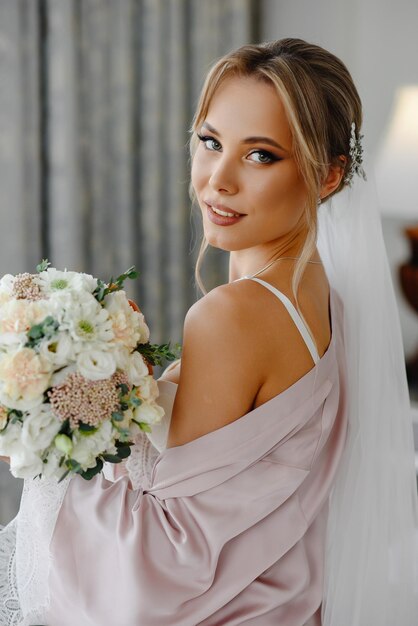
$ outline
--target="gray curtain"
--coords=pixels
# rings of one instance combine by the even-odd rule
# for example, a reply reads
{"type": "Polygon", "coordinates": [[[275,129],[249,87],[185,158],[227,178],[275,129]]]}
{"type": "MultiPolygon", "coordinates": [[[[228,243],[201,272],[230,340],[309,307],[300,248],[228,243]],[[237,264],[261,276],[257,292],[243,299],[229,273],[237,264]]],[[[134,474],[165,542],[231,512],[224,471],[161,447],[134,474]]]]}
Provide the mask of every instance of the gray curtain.
{"type": "MultiPolygon", "coordinates": [[[[194,268],[202,232],[199,212],[192,210],[188,196],[189,172],[188,131],[206,71],[219,56],[243,44],[258,41],[261,3],[255,0],[0,0],[0,274],[33,271],[41,258],[47,257],[55,267],[89,272],[105,280],[135,264],[141,277],[126,287],[131,297],[135,298],[149,322],[152,342],[181,342],[185,312],[200,295],[194,282],[194,268]]],[[[0,524],[8,521],[16,512],[20,482],[10,477],[6,466],[0,463],[0,524]]],[[[208,288],[227,280],[227,257],[214,250],[209,256],[203,276],[208,288]]]]}

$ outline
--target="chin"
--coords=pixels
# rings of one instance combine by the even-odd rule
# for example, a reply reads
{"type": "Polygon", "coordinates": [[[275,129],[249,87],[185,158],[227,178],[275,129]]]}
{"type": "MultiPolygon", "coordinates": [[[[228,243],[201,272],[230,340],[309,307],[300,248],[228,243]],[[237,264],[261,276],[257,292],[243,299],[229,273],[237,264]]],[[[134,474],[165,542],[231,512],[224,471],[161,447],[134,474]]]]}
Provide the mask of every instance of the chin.
{"type": "Polygon", "coordinates": [[[210,229],[208,230],[204,229],[204,234],[207,241],[210,246],[224,251],[229,252],[235,251],[243,249],[247,247],[242,241],[238,241],[236,237],[230,237],[223,235],[223,237],[221,232],[216,234],[210,229]]]}

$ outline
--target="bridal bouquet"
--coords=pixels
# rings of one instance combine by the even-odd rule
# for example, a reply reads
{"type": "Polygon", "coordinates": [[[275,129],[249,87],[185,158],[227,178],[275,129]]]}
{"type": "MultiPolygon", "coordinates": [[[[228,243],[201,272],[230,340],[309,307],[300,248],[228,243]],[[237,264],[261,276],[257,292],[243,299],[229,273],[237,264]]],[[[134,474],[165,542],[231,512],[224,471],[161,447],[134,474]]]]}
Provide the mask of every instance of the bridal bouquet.
{"type": "Polygon", "coordinates": [[[46,260],[37,267],[37,274],[5,275],[0,281],[0,455],[10,456],[10,470],[15,477],[26,478],[41,476],[63,478],[70,472],[79,473],[84,479],[90,479],[102,469],[104,461],[117,463],[128,457],[135,437],[141,430],[151,432],[152,426],[162,419],[165,411],[157,404],[158,386],[152,375],[152,365],[161,364],[162,359],[172,360],[177,356],[169,350],[169,344],[158,345],[149,343],[149,329],[139,308],[129,301],[123,289],[124,280],[137,277],[134,267],[107,284],[87,274],[51,268],[46,260]]]}

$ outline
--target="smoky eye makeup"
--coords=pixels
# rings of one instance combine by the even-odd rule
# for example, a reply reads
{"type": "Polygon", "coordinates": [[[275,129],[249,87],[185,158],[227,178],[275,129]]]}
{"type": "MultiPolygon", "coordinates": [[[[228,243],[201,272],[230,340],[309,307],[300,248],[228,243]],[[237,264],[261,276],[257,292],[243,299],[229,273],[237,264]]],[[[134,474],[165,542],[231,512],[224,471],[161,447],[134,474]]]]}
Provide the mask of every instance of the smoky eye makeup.
{"type": "MultiPolygon", "coordinates": [[[[254,161],[255,163],[264,164],[269,164],[278,161],[282,160],[282,159],[269,151],[264,149],[255,149],[248,154],[258,154],[263,155],[264,160],[254,161]]],[[[205,145],[205,149],[211,152],[216,152],[219,150],[213,150],[207,147],[207,142],[212,141],[220,145],[221,145],[219,141],[215,138],[211,136],[201,134],[197,132],[196,134],[200,141],[205,145]]]]}

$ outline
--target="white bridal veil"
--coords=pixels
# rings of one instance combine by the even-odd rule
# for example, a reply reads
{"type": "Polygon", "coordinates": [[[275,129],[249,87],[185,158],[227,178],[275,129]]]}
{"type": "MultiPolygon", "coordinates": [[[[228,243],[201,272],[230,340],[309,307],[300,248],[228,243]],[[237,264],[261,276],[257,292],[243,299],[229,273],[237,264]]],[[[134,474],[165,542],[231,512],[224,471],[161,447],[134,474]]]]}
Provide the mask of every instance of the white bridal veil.
{"type": "Polygon", "coordinates": [[[330,284],[336,289],[344,304],[344,332],[348,378],[349,424],[347,444],[343,455],[330,501],[325,568],[325,584],[322,617],[324,626],[418,626],[418,514],[412,422],[400,322],[382,230],[372,165],[366,163],[367,183],[355,175],[352,188],[347,188],[318,208],[319,228],[318,247],[330,284]]]}

